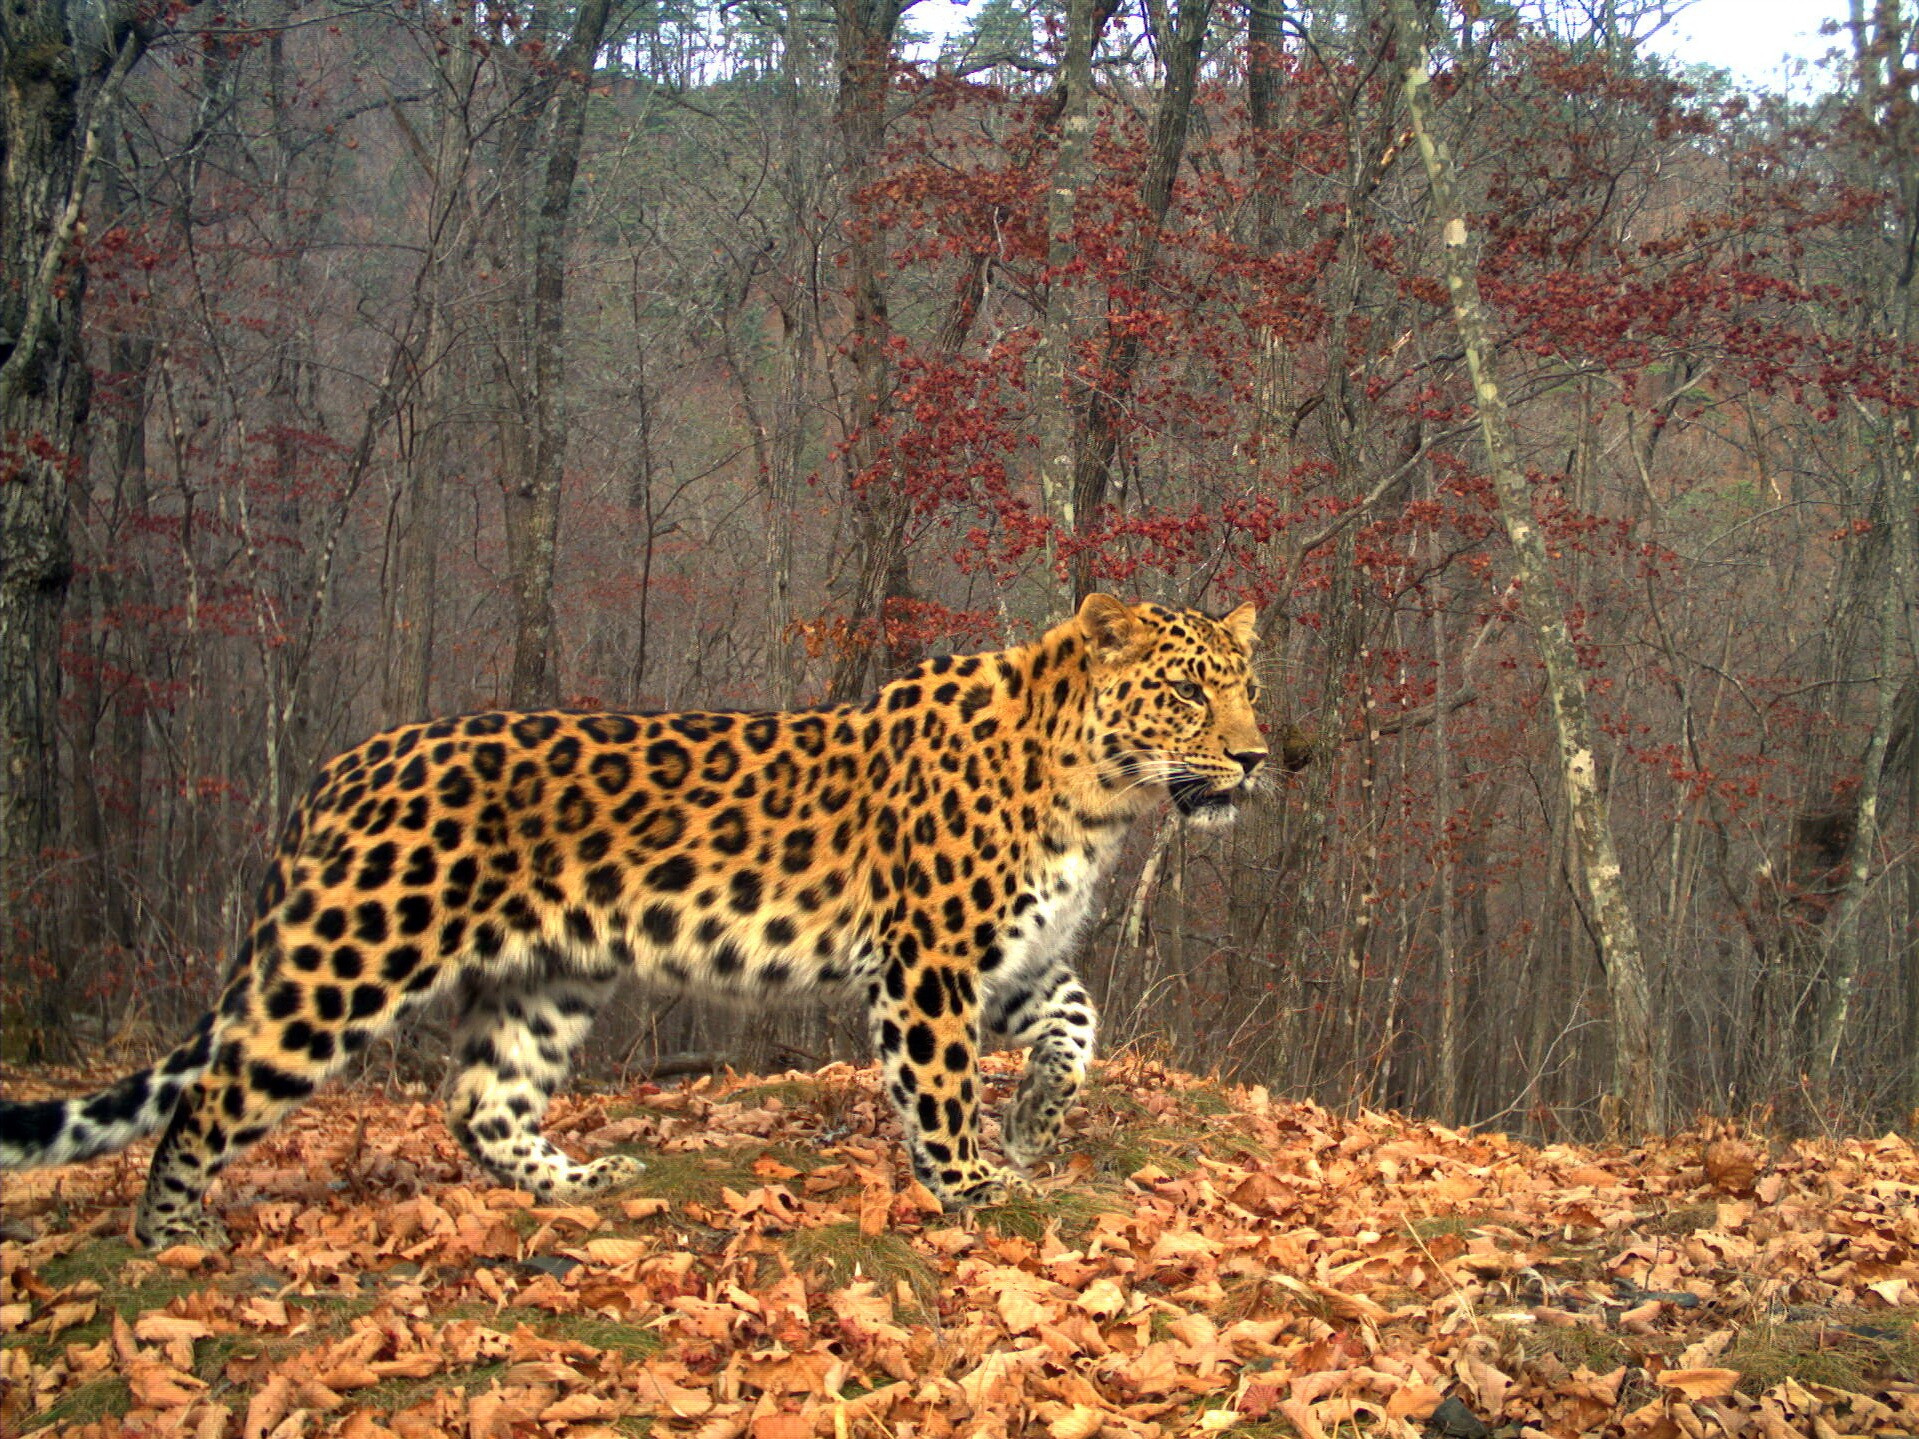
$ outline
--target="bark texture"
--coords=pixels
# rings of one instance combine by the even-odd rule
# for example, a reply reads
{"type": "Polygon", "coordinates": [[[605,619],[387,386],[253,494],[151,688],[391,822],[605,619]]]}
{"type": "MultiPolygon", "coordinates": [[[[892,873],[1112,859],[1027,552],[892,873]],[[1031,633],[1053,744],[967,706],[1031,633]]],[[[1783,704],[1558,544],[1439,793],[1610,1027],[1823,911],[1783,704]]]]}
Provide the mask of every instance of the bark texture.
{"type": "Polygon", "coordinates": [[[527,55],[526,100],[512,127],[503,159],[510,219],[530,221],[531,233],[520,238],[512,272],[521,277],[514,299],[513,347],[501,360],[501,376],[507,404],[503,435],[507,466],[503,479],[515,631],[508,699],[515,706],[536,707],[558,701],[553,588],[561,487],[568,444],[568,425],[564,399],[565,261],[591,76],[610,18],[611,0],[587,0],[573,15],[563,43],[551,63],[527,55]],[[533,203],[535,159],[545,159],[533,203]]]}
{"type": "Polygon", "coordinates": [[[48,854],[59,837],[57,731],[60,627],[73,572],[68,488],[84,480],[90,376],[80,328],[86,288],[83,207],[104,121],[148,39],[131,6],[88,7],[47,0],[12,0],[0,9],[0,952],[10,961],[48,949],[52,938],[44,910],[24,902],[25,887],[43,879],[48,854]]]}

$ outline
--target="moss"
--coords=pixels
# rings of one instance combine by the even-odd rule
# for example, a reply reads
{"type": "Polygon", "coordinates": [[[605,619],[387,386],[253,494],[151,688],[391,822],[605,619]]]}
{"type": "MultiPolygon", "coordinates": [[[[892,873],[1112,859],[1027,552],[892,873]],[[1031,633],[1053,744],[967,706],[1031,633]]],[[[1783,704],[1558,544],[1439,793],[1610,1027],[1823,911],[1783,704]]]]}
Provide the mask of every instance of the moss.
{"type": "Polygon", "coordinates": [[[781,1242],[795,1266],[814,1275],[829,1288],[840,1289],[860,1278],[873,1279],[880,1291],[890,1293],[903,1280],[921,1305],[930,1308],[937,1294],[937,1276],[932,1266],[901,1236],[888,1230],[872,1235],[864,1234],[856,1223],[842,1223],[795,1230],[781,1242]]]}
{"type": "Polygon", "coordinates": [[[44,1412],[24,1420],[21,1432],[28,1433],[56,1426],[79,1426],[111,1417],[117,1418],[126,1414],[131,1406],[131,1392],[125,1381],[116,1377],[104,1377],[79,1386],[59,1399],[44,1412]]]}

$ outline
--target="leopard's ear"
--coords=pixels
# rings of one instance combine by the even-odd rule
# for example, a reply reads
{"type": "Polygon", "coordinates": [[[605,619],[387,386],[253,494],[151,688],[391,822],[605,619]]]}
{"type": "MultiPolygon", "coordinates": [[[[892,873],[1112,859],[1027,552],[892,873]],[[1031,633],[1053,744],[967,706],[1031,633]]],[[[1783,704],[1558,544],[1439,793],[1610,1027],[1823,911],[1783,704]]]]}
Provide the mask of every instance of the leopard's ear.
{"type": "Polygon", "coordinates": [[[1110,595],[1095,592],[1086,596],[1079,608],[1077,617],[1094,658],[1102,662],[1117,661],[1143,637],[1145,626],[1125,603],[1110,595]]]}
{"type": "Polygon", "coordinates": [[[1244,651],[1250,654],[1259,639],[1255,626],[1257,616],[1255,606],[1250,602],[1246,602],[1222,618],[1220,622],[1239,644],[1244,651]]]}

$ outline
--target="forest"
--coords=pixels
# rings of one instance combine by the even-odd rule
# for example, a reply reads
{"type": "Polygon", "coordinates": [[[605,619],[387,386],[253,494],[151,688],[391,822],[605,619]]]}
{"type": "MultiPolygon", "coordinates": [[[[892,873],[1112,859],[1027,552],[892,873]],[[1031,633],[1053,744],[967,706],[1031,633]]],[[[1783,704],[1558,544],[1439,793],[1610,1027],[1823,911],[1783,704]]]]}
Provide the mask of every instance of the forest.
{"type": "MultiPolygon", "coordinates": [[[[491,707],[784,708],[856,698],[919,658],[1027,640],[1091,592],[1261,614],[1262,721],[1287,773],[1228,831],[1160,822],[1137,835],[1081,950],[1106,1049],[1353,1112],[1381,1108],[1553,1142],[1738,1115],[1805,1133],[1882,1130],[1919,1108],[1919,681],[1914,509],[1919,397],[1919,14],[1909,0],[1857,0],[1798,91],[1756,94],[1652,51],[1663,4],[1376,0],[979,0],[951,35],[919,32],[911,0],[110,0],[87,6],[6,6],[0,393],[0,1017],[8,1064],[143,1061],[202,1013],[245,929],[277,830],[320,761],[392,723],[491,707]]],[[[826,1064],[865,1053],[859,1024],[820,1008],[747,1016],[632,991],[601,1019],[585,1069],[605,1080],[826,1064]]],[[[447,1023],[432,1012],[364,1062],[386,1076],[437,1080],[447,1023]]]]}

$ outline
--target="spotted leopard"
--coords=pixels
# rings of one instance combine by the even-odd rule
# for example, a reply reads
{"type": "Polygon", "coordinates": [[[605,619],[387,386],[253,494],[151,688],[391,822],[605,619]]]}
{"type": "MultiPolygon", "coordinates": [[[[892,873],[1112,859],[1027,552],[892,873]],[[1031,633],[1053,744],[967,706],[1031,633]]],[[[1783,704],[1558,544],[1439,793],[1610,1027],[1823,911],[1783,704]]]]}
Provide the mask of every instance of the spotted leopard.
{"type": "Polygon", "coordinates": [[[485,1173],[549,1200],[592,1196],[629,1181],[643,1166],[628,1155],[576,1162],[540,1134],[541,1117],[610,989],[623,976],[737,999],[840,989],[860,995],[916,1175],[949,1204],[998,1195],[1012,1178],[981,1145],[980,1046],[1027,1048],[1026,1069],[1000,1129],[1005,1160],[1022,1169],[1054,1146],[1095,1047],[1095,1010],[1069,963],[1076,936],[1130,821],[1162,796],[1196,820],[1231,816],[1268,754],[1253,715],[1253,608],[1219,617],[1095,595],[1036,642],[997,653],[930,660],[861,704],[792,713],[487,713],[399,727],[328,762],[287,823],[253,923],[212,1013],[162,1062],[86,1099],[0,1103],[0,1166],[17,1167],[84,1160],[165,1126],[134,1225],[146,1245],[224,1242],[202,1199],[216,1173],[403,1013],[445,990],[458,994],[457,1077],[446,1112],[452,1130],[485,1173]]]}

